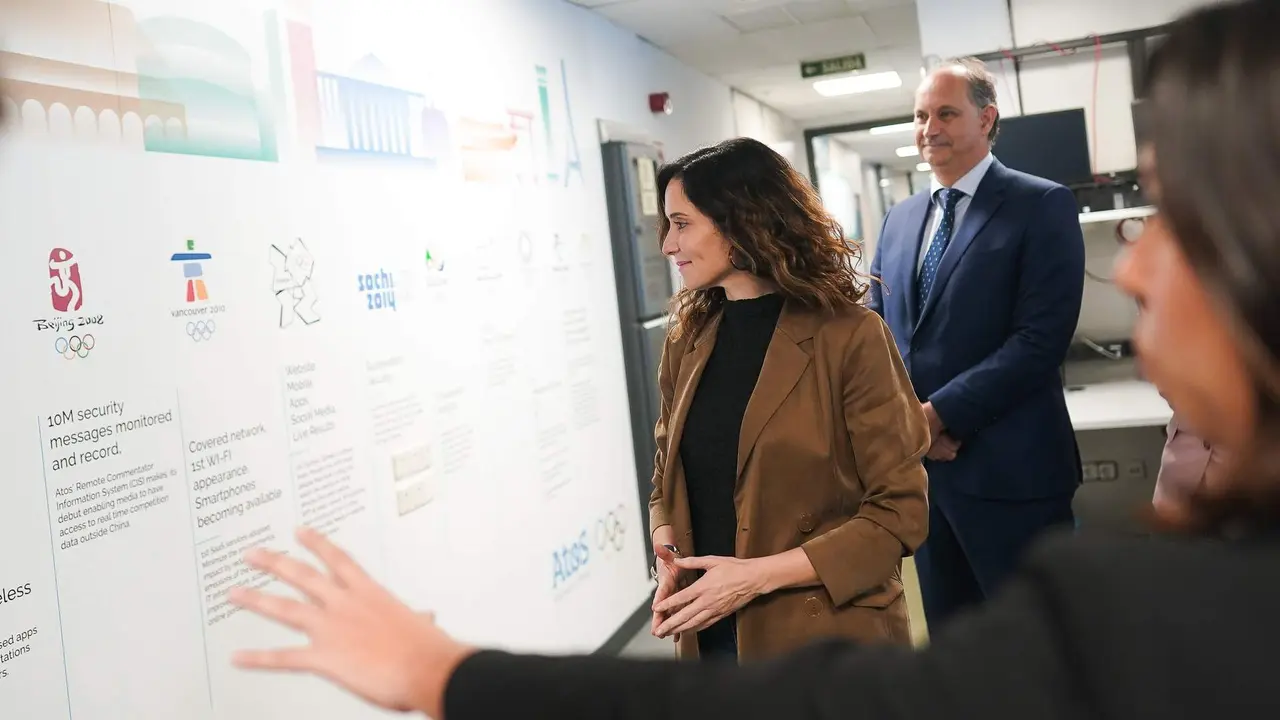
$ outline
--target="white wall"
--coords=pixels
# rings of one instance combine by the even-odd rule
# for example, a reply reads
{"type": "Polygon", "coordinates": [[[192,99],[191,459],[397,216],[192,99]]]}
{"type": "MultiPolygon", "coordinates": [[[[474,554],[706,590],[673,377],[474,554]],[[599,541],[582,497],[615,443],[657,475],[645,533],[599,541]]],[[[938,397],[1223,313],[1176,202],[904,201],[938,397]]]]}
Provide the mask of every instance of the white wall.
{"type": "MultiPolygon", "coordinates": [[[[645,131],[662,144],[668,158],[735,136],[735,130],[731,91],[727,85],[687,66],[637,36],[610,23],[607,19],[562,0],[468,0],[467,4],[449,1],[450,12],[460,12],[465,4],[485,11],[487,27],[497,30],[506,46],[536,42],[540,46],[558,46],[582,59],[581,71],[589,73],[590,90],[584,94],[597,118],[620,122],[645,131]],[[648,95],[655,92],[669,92],[675,110],[670,116],[649,112],[648,95]]],[[[580,128],[594,138],[595,128],[580,128]]],[[[501,47],[495,39],[488,46],[501,47]]]]}
{"type": "MultiPolygon", "coordinates": [[[[923,54],[931,63],[947,57],[986,53],[1015,46],[1022,47],[1162,25],[1193,8],[1209,4],[1214,0],[1082,0],[1066,3],[1049,0],[1013,0],[1006,6],[1005,0],[917,0],[923,54]]],[[[1018,80],[1011,61],[989,62],[989,69],[996,75],[998,103],[1004,117],[1084,107],[1095,173],[1129,170],[1137,164],[1130,107],[1134,96],[1127,53],[1123,45],[1105,46],[1097,58],[1093,48],[1083,48],[1064,55],[1051,54],[1028,58],[1021,62],[1021,103],[1017,93],[1018,80]]]]}
{"type": "Polygon", "coordinates": [[[920,27],[922,53],[926,59],[934,60],[982,53],[1012,45],[1006,0],[916,0],[917,16],[920,27]]]}
{"type": "MultiPolygon", "coordinates": [[[[1021,77],[1023,112],[1034,113],[1081,107],[1085,109],[1094,168],[1097,173],[1133,169],[1136,165],[1136,151],[1130,106],[1135,95],[1126,48],[1122,44],[1103,47],[1099,59],[1092,48],[1083,48],[1068,56],[1046,55],[1024,60],[1021,77]]],[[[1211,4],[1205,0],[1083,0],[1071,3],[1056,3],[1049,0],[1012,0],[1013,35],[1020,46],[1133,30],[1166,24],[1191,8],[1211,4]]],[[[1017,112],[1016,104],[1011,108],[1001,104],[1007,116],[1017,112]]],[[[999,64],[991,68],[1000,75],[999,64]]]]}
{"type": "Polygon", "coordinates": [[[1056,2],[1052,0],[1012,0],[1013,32],[1019,46],[1040,42],[1050,42],[1077,38],[1095,34],[1102,35],[1166,24],[1188,10],[1210,4],[1212,0],[1075,0],[1069,3],[1056,2]]]}
{"type": "Polygon", "coordinates": [[[766,144],[788,159],[796,169],[807,176],[808,170],[807,157],[804,147],[803,131],[795,121],[767,105],[740,91],[732,90],[732,103],[734,118],[734,135],[742,137],[750,137],[766,144]]]}

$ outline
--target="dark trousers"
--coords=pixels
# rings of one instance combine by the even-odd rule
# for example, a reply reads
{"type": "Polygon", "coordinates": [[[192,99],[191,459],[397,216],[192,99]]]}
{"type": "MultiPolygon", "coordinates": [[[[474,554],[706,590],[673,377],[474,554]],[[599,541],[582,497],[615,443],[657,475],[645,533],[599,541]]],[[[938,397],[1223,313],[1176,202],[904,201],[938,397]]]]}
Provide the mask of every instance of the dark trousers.
{"type": "Polygon", "coordinates": [[[732,615],[698,633],[698,639],[699,659],[705,661],[725,661],[738,662],[738,652],[736,636],[736,617],[732,615]]]}
{"type": "Polygon", "coordinates": [[[993,595],[1000,585],[1016,568],[1025,550],[1046,531],[1060,526],[1071,527],[1074,523],[1071,495],[1044,499],[1011,501],[979,498],[931,488],[929,536],[915,555],[925,614],[931,634],[937,632],[961,609],[980,603],[993,595]]]}

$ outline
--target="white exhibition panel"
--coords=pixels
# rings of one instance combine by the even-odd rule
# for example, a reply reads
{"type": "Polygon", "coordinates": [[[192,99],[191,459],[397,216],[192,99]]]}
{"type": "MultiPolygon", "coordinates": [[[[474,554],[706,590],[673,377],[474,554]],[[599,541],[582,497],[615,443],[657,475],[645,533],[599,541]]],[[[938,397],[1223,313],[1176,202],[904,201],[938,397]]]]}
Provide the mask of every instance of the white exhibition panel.
{"type": "Polygon", "coordinates": [[[239,672],[228,663],[235,649],[295,644],[297,636],[230,608],[224,597],[231,586],[261,582],[239,559],[252,544],[295,550],[292,531],[304,522],[324,529],[410,604],[435,611],[445,628],[470,641],[525,651],[590,651],[604,642],[648,594],[595,116],[585,60],[548,39],[545,47],[487,46],[467,3],[210,0],[7,0],[0,7],[6,108],[14,119],[0,141],[0,299],[6,336],[0,439],[0,716],[36,720],[223,720],[361,718],[377,714],[316,680],[239,672]]]}

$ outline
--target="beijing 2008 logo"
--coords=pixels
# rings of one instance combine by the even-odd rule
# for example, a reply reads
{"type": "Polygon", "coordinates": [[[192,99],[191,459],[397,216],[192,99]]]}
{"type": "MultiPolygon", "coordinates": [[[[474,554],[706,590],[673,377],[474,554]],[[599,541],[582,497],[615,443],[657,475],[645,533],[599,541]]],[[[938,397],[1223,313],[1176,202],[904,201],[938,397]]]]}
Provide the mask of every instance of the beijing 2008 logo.
{"type": "Polygon", "coordinates": [[[87,358],[97,342],[91,333],[83,336],[75,335],[68,337],[58,337],[55,341],[55,351],[66,359],[87,358]]]}
{"type": "Polygon", "coordinates": [[[611,547],[616,551],[620,551],[624,548],[626,528],[624,506],[620,504],[615,508],[597,519],[594,529],[594,538],[596,547],[601,551],[611,547]]]}
{"type": "Polygon", "coordinates": [[[79,258],[71,249],[56,247],[49,252],[47,263],[48,282],[51,304],[54,314],[34,319],[33,323],[37,332],[49,332],[53,337],[52,344],[57,354],[68,360],[87,358],[96,345],[95,333],[105,324],[103,315],[80,315],[86,305],[79,258]]]}
{"type": "Polygon", "coordinates": [[[83,306],[83,289],[80,273],[79,262],[72,251],[64,248],[54,248],[50,253],[48,262],[52,305],[55,311],[63,313],[80,311],[83,306]]]}

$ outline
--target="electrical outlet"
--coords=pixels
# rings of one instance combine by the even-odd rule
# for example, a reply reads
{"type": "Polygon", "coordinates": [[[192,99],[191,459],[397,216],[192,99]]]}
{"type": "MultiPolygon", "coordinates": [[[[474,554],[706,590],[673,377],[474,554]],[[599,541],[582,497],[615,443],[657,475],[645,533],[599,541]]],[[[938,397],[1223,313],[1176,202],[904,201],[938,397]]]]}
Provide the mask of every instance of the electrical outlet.
{"type": "Polygon", "coordinates": [[[1117,480],[1119,467],[1117,462],[1113,461],[1103,461],[1098,464],[1098,480],[1108,482],[1117,480]]]}
{"type": "Polygon", "coordinates": [[[1125,463],[1123,476],[1126,481],[1138,481],[1145,480],[1147,476],[1144,460],[1130,460],[1125,463]]]}
{"type": "Polygon", "coordinates": [[[1090,482],[1097,481],[1099,472],[1097,463],[1091,462],[1086,462],[1082,464],[1083,482],[1090,482]]]}

